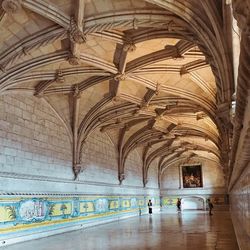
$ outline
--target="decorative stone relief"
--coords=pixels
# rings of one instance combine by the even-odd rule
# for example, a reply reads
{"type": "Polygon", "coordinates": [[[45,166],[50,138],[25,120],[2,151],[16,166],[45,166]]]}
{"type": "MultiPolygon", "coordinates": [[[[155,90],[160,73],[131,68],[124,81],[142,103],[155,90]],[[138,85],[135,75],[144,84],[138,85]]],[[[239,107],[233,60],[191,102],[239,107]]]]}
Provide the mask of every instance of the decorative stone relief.
{"type": "Polygon", "coordinates": [[[7,12],[5,13],[12,14],[13,14],[17,12],[21,9],[22,0],[4,0],[2,3],[2,8],[7,12]]]}

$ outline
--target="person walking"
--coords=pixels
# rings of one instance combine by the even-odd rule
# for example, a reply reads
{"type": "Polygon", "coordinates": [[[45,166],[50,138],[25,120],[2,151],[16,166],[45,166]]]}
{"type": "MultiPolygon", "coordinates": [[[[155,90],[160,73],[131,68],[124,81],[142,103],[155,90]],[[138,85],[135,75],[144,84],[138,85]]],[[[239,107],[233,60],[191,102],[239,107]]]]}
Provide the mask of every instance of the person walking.
{"type": "Polygon", "coordinates": [[[213,204],[210,199],[206,200],[208,201],[209,213],[210,216],[214,214],[212,214],[213,204]]]}
{"type": "Polygon", "coordinates": [[[176,205],[177,207],[177,211],[180,212],[181,212],[181,199],[179,198],[178,197],[176,205]]]}

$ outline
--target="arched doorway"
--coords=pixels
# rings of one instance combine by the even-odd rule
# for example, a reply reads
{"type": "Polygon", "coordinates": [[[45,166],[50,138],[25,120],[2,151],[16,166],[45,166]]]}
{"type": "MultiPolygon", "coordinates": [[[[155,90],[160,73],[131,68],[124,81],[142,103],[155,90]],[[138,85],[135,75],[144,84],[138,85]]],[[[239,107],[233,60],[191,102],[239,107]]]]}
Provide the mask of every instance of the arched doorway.
{"type": "Polygon", "coordinates": [[[182,205],[182,210],[205,210],[205,199],[203,197],[195,196],[191,196],[189,197],[183,197],[181,201],[182,205]]]}

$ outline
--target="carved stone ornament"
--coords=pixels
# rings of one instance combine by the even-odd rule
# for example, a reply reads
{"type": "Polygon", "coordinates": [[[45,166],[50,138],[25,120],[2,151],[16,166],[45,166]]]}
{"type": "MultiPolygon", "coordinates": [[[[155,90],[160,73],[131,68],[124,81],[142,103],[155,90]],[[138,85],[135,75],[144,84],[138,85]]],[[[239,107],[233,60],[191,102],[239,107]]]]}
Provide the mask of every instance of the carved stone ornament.
{"type": "Polygon", "coordinates": [[[125,80],[126,78],[126,74],[118,73],[114,76],[114,80],[119,81],[125,80]]]}
{"type": "Polygon", "coordinates": [[[167,25],[166,29],[169,31],[173,31],[174,30],[174,26],[175,24],[173,20],[170,20],[168,24],[167,25]]]}
{"type": "Polygon", "coordinates": [[[79,65],[80,63],[80,58],[72,54],[68,57],[68,60],[69,64],[70,64],[74,66],[75,65],[79,65]]]}
{"type": "Polygon", "coordinates": [[[200,112],[196,113],[196,120],[201,120],[205,118],[206,116],[207,115],[203,112],[200,112]]]}
{"type": "Polygon", "coordinates": [[[61,83],[65,82],[64,81],[63,73],[62,70],[58,70],[56,74],[56,82],[61,83]]]}
{"type": "Polygon", "coordinates": [[[119,176],[119,181],[121,185],[122,183],[122,182],[125,178],[125,174],[124,173],[120,173],[119,176]]]}
{"type": "Polygon", "coordinates": [[[148,182],[148,179],[144,179],[143,181],[143,185],[145,188],[148,182]]]}
{"type": "Polygon", "coordinates": [[[76,84],[74,88],[74,94],[73,92],[74,97],[78,97],[79,99],[80,95],[80,91],[78,85],[76,84]]]}
{"type": "Polygon", "coordinates": [[[135,17],[133,20],[133,29],[136,29],[134,30],[138,29],[138,21],[135,17]]]}
{"type": "Polygon", "coordinates": [[[17,12],[21,9],[21,6],[22,0],[4,0],[2,3],[2,7],[6,13],[11,14],[13,14],[17,12]]]}
{"type": "Polygon", "coordinates": [[[75,163],[73,166],[73,170],[75,178],[74,177],[75,181],[80,173],[81,172],[83,171],[83,168],[81,164],[79,164],[75,163]]]}
{"type": "Polygon", "coordinates": [[[124,43],[123,50],[128,52],[132,52],[136,50],[136,46],[135,46],[134,42],[130,41],[128,41],[124,43]]]}
{"type": "Polygon", "coordinates": [[[70,24],[70,32],[69,37],[70,35],[70,39],[73,43],[77,43],[81,44],[86,42],[86,36],[78,27],[75,21],[74,17],[71,17],[70,24]]]}
{"type": "Polygon", "coordinates": [[[114,96],[112,99],[113,102],[117,102],[121,101],[120,97],[118,96],[114,96]]]}

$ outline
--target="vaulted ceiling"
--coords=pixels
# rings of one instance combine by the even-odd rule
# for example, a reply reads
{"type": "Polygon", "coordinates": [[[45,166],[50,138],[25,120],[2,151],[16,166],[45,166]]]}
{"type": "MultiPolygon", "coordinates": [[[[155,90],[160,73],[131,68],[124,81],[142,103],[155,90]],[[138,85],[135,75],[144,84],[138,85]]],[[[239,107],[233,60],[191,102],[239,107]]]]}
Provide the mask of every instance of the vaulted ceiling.
{"type": "Polygon", "coordinates": [[[199,1],[195,0],[147,0],[44,0],[3,0],[0,12],[0,93],[5,94],[9,93],[28,94],[44,99],[56,113],[65,126],[71,139],[73,152],[73,168],[76,178],[82,167],[82,151],[85,142],[93,131],[98,130],[109,135],[117,149],[118,169],[118,177],[121,183],[125,176],[124,166],[127,156],[132,150],[141,149],[143,180],[146,186],[148,169],[153,160],[158,159],[159,174],[178,159],[188,160],[192,158],[208,159],[219,164],[227,177],[231,134],[230,107],[234,90],[230,39],[225,34],[229,33],[228,21],[230,10],[224,1],[212,0],[199,1]]]}

